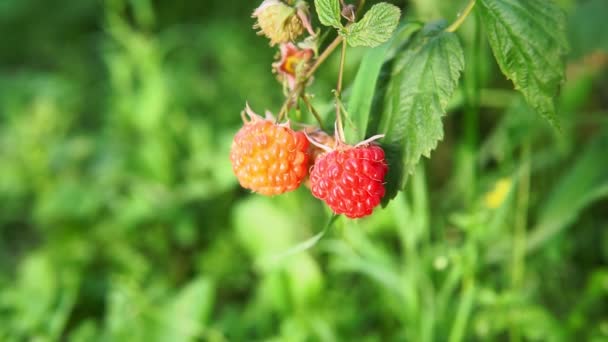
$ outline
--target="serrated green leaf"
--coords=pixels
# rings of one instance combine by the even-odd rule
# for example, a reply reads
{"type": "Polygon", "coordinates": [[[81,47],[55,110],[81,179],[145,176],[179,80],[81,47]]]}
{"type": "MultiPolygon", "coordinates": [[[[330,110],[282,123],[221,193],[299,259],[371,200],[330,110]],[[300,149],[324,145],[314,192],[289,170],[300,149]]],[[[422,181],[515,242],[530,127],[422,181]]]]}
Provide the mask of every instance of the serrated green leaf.
{"type": "Polygon", "coordinates": [[[379,73],[370,110],[372,114],[368,115],[368,120],[366,124],[365,137],[370,137],[379,133],[379,125],[385,109],[385,101],[397,56],[410,45],[416,33],[422,28],[422,24],[418,22],[411,22],[406,24],[393,35],[391,47],[387,53],[387,58],[382,67],[379,73]]]}
{"type": "Polygon", "coordinates": [[[562,10],[551,0],[479,0],[478,6],[488,39],[494,54],[502,72],[513,81],[516,89],[520,91],[531,106],[553,124],[557,125],[554,99],[564,78],[564,66],[563,57],[568,49],[566,34],[566,18],[562,10]]]}
{"type": "Polygon", "coordinates": [[[341,21],[340,7],[339,0],[314,0],[315,7],[320,21],[324,26],[332,26],[336,28],[342,28],[341,21]]]}
{"type": "Polygon", "coordinates": [[[380,3],[371,7],[361,20],[348,27],[343,34],[346,38],[347,43],[351,46],[362,46],[375,47],[389,40],[391,36],[398,24],[401,12],[399,8],[391,4],[385,3],[380,3]]]}
{"type": "Polygon", "coordinates": [[[396,64],[386,97],[383,114],[379,125],[380,133],[384,133],[383,145],[389,165],[389,172],[387,176],[387,192],[384,203],[393,198],[402,187],[406,175],[413,172],[422,155],[429,157],[431,152],[443,137],[442,117],[446,112],[446,106],[457,86],[460,75],[464,67],[464,52],[455,34],[435,28],[430,32],[426,29],[419,33],[411,44],[397,57],[396,64]]]}
{"type": "Polygon", "coordinates": [[[406,23],[400,28],[390,41],[378,47],[368,50],[361,61],[357,74],[348,95],[348,102],[347,106],[349,122],[345,125],[344,129],[347,143],[355,144],[372,135],[376,134],[374,124],[377,124],[381,111],[372,105],[377,102],[379,98],[383,98],[392,68],[395,54],[399,47],[413,35],[422,26],[418,23],[406,23]]]}

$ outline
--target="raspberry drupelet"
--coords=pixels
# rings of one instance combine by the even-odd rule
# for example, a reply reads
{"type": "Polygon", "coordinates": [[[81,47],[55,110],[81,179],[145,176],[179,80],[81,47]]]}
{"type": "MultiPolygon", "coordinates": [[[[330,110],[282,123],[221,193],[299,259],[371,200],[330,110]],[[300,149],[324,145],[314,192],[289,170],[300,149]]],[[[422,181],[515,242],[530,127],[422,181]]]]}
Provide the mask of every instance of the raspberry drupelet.
{"type": "Polygon", "coordinates": [[[375,207],[379,205],[385,193],[384,179],[388,169],[383,148],[367,141],[354,146],[350,146],[340,142],[334,150],[330,150],[316,158],[315,163],[310,172],[310,182],[312,194],[323,201],[337,214],[343,214],[350,218],[358,218],[370,215],[375,207]]]}
{"type": "Polygon", "coordinates": [[[304,133],[294,131],[289,127],[289,123],[277,124],[272,120],[262,118],[256,114],[247,106],[246,111],[250,119],[239,131],[233,140],[230,157],[234,173],[242,186],[257,193],[265,195],[276,195],[295,190],[306,176],[309,160],[307,152],[309,143],[304,133]]]}

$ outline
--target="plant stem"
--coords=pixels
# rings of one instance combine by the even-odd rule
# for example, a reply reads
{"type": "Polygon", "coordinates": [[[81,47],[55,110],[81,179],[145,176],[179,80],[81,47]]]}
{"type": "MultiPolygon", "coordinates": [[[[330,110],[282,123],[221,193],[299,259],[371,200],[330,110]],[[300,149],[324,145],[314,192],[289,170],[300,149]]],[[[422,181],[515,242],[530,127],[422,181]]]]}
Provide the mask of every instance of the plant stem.
{"type": "Polygon", "coordinates": [[[477,174],[479,153],[478,151],[479,127],[480,77],[480,63],[483,59],[481,41],[480,21],[478,16],[473,16],[473,24],[474,32],[471,47],[466,53],[466,60],[470,62],[465,66],[465,70],[463,84],[463,89],[465,100],[464,114],[463,141],[461,146],[459,146],[460,158],[460,179],[465,201],[469,205],[473,204],[478,182],[477,174]]]}
{"type": "Polygon", "coordinates": [[[346,43],[342,43],[339,72],[338,78],[337,89],[337,93],[340,94],[342,89],[343,77],[343,72],[345,60],[346,48],[346,43]]]}
{"type": "MultiPolygon", "coordinates": [[[[525,270],[525,259],[527,239],[527,214],[530,190],[530,145],[529,140],[526,140],[522,147],[520,159],[522,166],[521,176],[518,182],[516,215],[514,224],[512,254],[511,277],[511,286],[513,291],[518,291],[524,278],[525,270]]],[[[521,333],[519,328],[516,323],[512,323],[510,331],[510,341],[516,342],[521,340],[521,333]]]]}
{"type": "Polygon", "coordinates": [[[360,0],[358,5],[357,6],[357,14],[356,12],[357,17],[357,19],[360,15],[362,11],[365,4],[366,0],[360,0]]]}
{"type": "Polygon", "coordinates": [[[292,94],[295,93],[298,88],[296,88],[293,93],[289,93],[282,106],[277,117],[277,122],[280,122],[286,114],[289,109],[288,108],[290,101],[291,103],[292,94]]]}
{"type": "Polygon", "coordinates": [[[525,141],[522,147],[520,159],[522,164],[521,176],[518,183],[517,204],[514,232],[513,249],[512,282],[512,286],[516,287],[520,285],[524,275],[525,269],[526,236],[527,216],[527,212],[529,199],[530,177],[530,145],[529,141],[525,141]]]}
{"type": "Polygon", "coordinates": [[[469,2],[463,11],[456,20],[456,21],[451,24],[446,30],[448,32],[455,32],[462,24],[471,12],[474,7],[476,0],[469,0],[469,2]]]}
{"type": "Polygon", "coordinates": [[[456,314],[452,328],[448,340],[450,342],[458,342],[462,341],[466,331],[467,324],[469,320],[472,309],[475,299],[475,280],[473,274],[465,275],[465,276],[462,282],[462,287],[460,297],[460,301],[456,310],[456,314]]]}
{"type": "Polygon", "coordinates": [[[309,110],[315,118],[320,127],[322,127],[323,126],[322,121],[318,113],[315,109],[311,102],[306,94],[303,94],[301,97],[304,102],[307,106],[309,110]]]}
{"type": "Polygon", "coordinates": [[[337,36],[327,47],[316,60],[315,62],[305,75],[301,83],[292,91],[288,94],[278,114],[277,121],[281,121],[286,114],[289,110],[289,106],[295,96],[295,98],[302,90],[302,85],[306,84],[310,78],[318,68],[329,56],[338,46],[343,40],[342,36],[337,36]]]}
{"type": "Polygon", "coordinates": [[[329,56],[339,45],[343,40],[343,36],[339,36],[334,39],[317,59],[313,65],[306,74],[304,79],[307,80],[311,77],[318,68],[329,56]]]}
{"type": "Polygon", "coordinates": [[[342,87],[346,50],[346,43],[342,41],[342,45],[340,61],[338,78],[335,96],[336,96],[336,120],[337,128],[339,135],[339,137],[343,142],[345,138],[342,119],[341,114],[341,107],[340,103],[342,87]]]}

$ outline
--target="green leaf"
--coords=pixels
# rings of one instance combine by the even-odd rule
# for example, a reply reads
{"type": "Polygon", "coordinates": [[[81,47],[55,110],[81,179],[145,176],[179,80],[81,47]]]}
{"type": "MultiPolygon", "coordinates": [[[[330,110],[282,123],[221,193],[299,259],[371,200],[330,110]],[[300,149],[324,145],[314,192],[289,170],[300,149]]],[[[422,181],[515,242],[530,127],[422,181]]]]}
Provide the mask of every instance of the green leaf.
{"type": "Polygon", "coordinates": [[[608,35],[604,34],[608,31],[608,21],[604,19],[608,11],[608,1],[604,0],[589,0],[575,7],[569,19],[568,27],[569,39],[571,49],[569,57],[582,58],[586,55],[594,53],[598,50],[608,52],[608,35]]]}
{"type": "Polygon", "coordinates": [[[355,79],[348,95],[348,102],[347,106],[349,122],[344,127],[347,142],[351,144],[355,144],[376,133],[374,125],[379,120],[375,117],[380,115],[381,111],[373,104],[384,97],[387,83],[388,84],[395,54],[399,50],[399,46],[409,39],[422,26],[418,23],[407,23],[402,26],[389,42],[375,48],[368,50],[362,59],[355,79]]]}
{"type": "Polygon", "coordinates": [[[323,229],[318,233],[304,241],[297,244],[282,252],[281,253],[265,257],[258,262],[262,263],[278,263],[289,257],[306,251],[313,247],[324,237],[327,232],[333,225],[340,216],[338,215],[332,215],[331,217],[323,229]]]}
{"type": "Polygon", "coordinates": [[[343,34],[346,38],[347,43],[351,46],[362,46],[375,47],[389,40],[391,36],[398,24],[401,12],[399,8],[391,4],[385,3],[380,3],[371,7],[361,20],[346,28],[343,34]]]}
{"type": "Polygon", "coordinates": [[[431,152],[443,137],[442,117],[446,112],[446,106],[457,86],[460,75],[464,67],[464,52],[455,34],[443,31],[442,27],[433,27],[428,25],[413,40],[397,58],[393,76],[389,84],[379,128],[380,132],[386,134],[383,143],[389,168],[387,179],[387,193],[384,199],[384,204],[393,198],[402,187],[406,175],[413,172],[422,155],[429,157],[431,152]]]}
{"type": "Polygon", "coordinates": [[[407,22],[391,37],[391,46],[386,55],[386,59],[379,73],[374,93],[364,136],[369,137],[378,134],[380,121],[385,108],[385,99],[387,95],[389,83],[391,79],[397,56],[404,49],[409,46],[411,41],[417,32],[424,26],[419,22],[407,22]]]}
{"type": "Polygon", "coordinates": [[[341,28],[342,26],[341,22],[340,5],[338,0],[315,0],[314,2],[317,13],[320,21],[323,25],[328,26],[332,26],[336,28],[341,28]]]}
{"type": "MultiPolygon", "coordinates": [[[[526,253],[532,253],[548,246],[550,242],[569,228],[575,228],[574,224],[582,213],[596,202],[608,198],[608,159],[604,157],[608,148],[608,132],[604,131],[592,139],[589,143],[577,149],[579,156],[575,160],[569,161],[570,167],[563,174],[553,187],[551,193],[540,200],[541,205],[539,209],[535,225],[529,232],[526,244],[526,253]]],[[[491,263],[499,262],[509,257],[512,244],[509,240],[505,240],[495,244],[484,259],[491,263]]],[[[547,152],[537,151],[536,158],[540,158],[547,152]]]]}
{"type": "Polygon", "coordinates": [[[164,324],[160,326],[158,334],[159,340],[180,342],[181,341],[191,341],[196,339],[196,337],[201,335],[205,328],[213,307],[214,294],[215,292],[214,285],[209,279],[202,277],[198,277],[193,280],[183,288],[168,302],[163,311],[164,324]]]}
{"type": "Polygon", "coordinates": [[[369,115],[380,71],[385,61],[385,57],[390,44],[385,44],[374,49],[369,49],[364,56],[361,62],[350,93],[347,108],[349,117],[349,121],[344,127],[347,142],[354,144],[363,139],[366,131],[369,115]]]}
{"type": "Polygon", "coordinates": [[[531,106],[553,124],[557,125],[555,104],[554,99],[564,78],[564,66],[563,57],[568,49],[566,34],[566,19],[562,10],[551,0],[479,0],[478,7],[491,47],[502,72],[513,81],[516,89],[520,91],[531,106]]]}
{"type": "Polygon", "coordinates": [[[608,134],[604,133],[591,141],[586,147],[582,148],[580,157],[572,163],[572,167],[564,175],[556,185],[550,195],[543,200],[543,205],[540,211],[536,227],[531,231],[527,248],[530,251],[538,248],[572,224],[583,210],[596,201],[608,197],[608,159],[605,154],[608,149],[608,134]]]}

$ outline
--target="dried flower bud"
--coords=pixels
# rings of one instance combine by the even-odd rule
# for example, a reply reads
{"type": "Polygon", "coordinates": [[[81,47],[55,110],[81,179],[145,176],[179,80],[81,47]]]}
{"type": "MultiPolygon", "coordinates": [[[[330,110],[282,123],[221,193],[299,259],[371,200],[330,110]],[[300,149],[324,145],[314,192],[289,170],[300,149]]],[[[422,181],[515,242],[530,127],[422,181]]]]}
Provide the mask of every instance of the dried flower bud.
{"type": "Polygon", "coordinates": [[[269,38],[271,46],[277,44],[289,42],[294,40],[301,35],[304,31],[305,26],[298,12],[298,6],[302,8],[302,4],[295,7],[290,6],[279,0],[265,0],[253,13],[253,17],[258,19],[257,23],[253,27],[260,30],[258,34],[263,35],[269,38]]]}
{"type": "Polygon", "coordinates": [[[303,78],[309,67],[309,63],[315,52],[311,49],[303,49],[299,48],[292,43],[285,43],[280,45],[280,60],[274,63],[273,64],[273,69],[278,75],[279,80],[286,83],[286,85],[290,90],[294,90],[298,83],[303,82],[303,78]]]}
{"type": "Polygon", "coordinates": [[[341,16],[348,20],[350,22],[355,22],[356,18],[356,13],[355,6],[351,4],[344,6],[341,11],[341,16]]]}
{"type": "MultiPolygon", "coordinates": [[[[326,133],[318,127],[309,127],[303,130],[309,139],[311,139],[318,143],[333,149],[336,147],[336,138],[326,133]]],[[[314,144],[310,144],[308,148],[308,153],[310,157],[310,166],[314,165],[314,163],[317,157],[327,152],[327,151],[319,147],[314,144]]]]}

